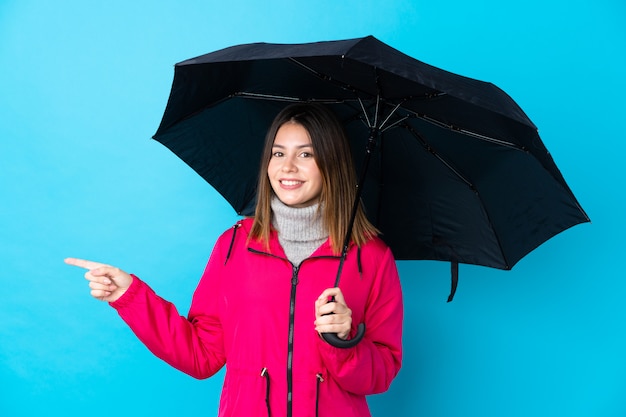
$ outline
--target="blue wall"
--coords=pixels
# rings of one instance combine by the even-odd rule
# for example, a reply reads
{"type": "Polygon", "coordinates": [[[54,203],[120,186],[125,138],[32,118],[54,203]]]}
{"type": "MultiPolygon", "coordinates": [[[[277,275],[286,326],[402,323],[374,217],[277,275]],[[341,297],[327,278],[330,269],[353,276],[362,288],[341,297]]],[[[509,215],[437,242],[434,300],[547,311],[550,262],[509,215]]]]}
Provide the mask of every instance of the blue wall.
{"type": "Polygon", "coordinates": [[[438,417],[475,416],[626,416],[626,312],[621,300],[626,287],[623,263],[626,203],[624,193],[626,30],[626,5],[622,0],[505,2],[492,0],[462,1],[233,1],[215,6],[207,1],[110,1],[106,2],[2,0],[0,8],[0,415],[13,417],[55,414],[105,416],[113,412],[118,416],[215,415],[222,377],[196,382],[159,361],[142,346],[108,306],[91,299],[81,271],[63,265],[63,257],[78,256],[113,263],[138,274],[186,313],[194,287],[217,235],[237,219],[231,208],[205,182],[151,137],[159,123],[169,92],[175,62],[234,44],[259,41],[288,43],[360,37],[369,34],[427,63],[471,77],[492,82],[507,91],[535,122],[545,143],[593,223],[577,226],[546,242],[509,272],[462,265],[459,290],[454,303],[445,303],[449,288],[449,265],[432,262],[399,262],[407,305],[404,368],[388,393],[370,398],[374,414],[438,417]]]}

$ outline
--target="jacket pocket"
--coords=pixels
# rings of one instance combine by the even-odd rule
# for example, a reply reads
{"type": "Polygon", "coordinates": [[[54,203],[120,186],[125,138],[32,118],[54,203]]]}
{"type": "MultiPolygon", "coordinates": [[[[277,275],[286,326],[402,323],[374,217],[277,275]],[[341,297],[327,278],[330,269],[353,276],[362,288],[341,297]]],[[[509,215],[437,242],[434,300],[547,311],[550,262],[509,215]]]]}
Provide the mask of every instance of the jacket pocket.
{"type": "Polygon", "coordinates": [[[269,373],[261,374],[262,369],[252,370],[248,370],[227,368],[220,402],[220,408],[219,413],[220,417],[234,417],[245,416],[256,417],[254,416],[263,417],[269,416],[269,403],[266,402],[269,385],[269,373]]]}

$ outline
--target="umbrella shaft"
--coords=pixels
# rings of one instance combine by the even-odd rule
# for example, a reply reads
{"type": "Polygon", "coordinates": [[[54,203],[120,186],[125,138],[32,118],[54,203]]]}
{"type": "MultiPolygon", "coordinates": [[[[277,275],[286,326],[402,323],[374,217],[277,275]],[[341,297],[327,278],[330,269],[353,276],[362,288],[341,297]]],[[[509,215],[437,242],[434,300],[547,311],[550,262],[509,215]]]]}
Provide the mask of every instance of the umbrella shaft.
{"type": "Polygon", "coordinates": [[[350,241],[352,236],[352,232],[357,212],[359,207],[364,184],[365,182],[370,160],[378,138],[379,134],[378,128],[374,127],[370,129],[370,135],[367,142],[366,149],[366,154],[361,169],[354,201],[351,214],[343,244],[341,256],[334,286],[338,288],[344,263],[348,250],[350,241]]]}

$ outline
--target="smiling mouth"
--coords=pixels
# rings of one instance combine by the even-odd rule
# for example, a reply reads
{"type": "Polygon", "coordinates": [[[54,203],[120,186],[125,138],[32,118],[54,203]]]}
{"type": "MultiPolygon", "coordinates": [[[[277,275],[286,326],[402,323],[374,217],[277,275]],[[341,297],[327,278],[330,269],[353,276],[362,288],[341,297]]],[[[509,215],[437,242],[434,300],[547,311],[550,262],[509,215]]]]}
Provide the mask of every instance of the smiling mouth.
{"type": "Polygon", "coordinates": [[[281,180],[280,183],[285,186],[294,186],[298,185],[303,184],[303,181],[289,180],[281,180]]]}

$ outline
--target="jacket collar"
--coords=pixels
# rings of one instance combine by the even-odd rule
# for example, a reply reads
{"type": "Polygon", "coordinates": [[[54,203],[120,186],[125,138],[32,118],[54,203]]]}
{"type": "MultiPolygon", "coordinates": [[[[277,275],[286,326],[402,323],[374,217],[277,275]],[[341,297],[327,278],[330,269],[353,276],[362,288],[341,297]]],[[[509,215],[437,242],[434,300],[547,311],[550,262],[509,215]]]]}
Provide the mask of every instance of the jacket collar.
{"type": "MultiPolygon", "coordinates": [[[[264,243],[257,239],[248,239],[246,245],[247,249],[268,254],[286,259],[286,256],[282,247],[279,242],[277,232],[272,228],[269,241],[269,250],[264,243]]],[[[330,240],[328,239],[319,247],[318,247],[310,257],[340,257],[340,255],[333,253],[330,244],[330,240]]],[[[248,236],[250,232],[254,219],[252,218],[246,218],[239,222],[246,236],[248,236]]]]}

